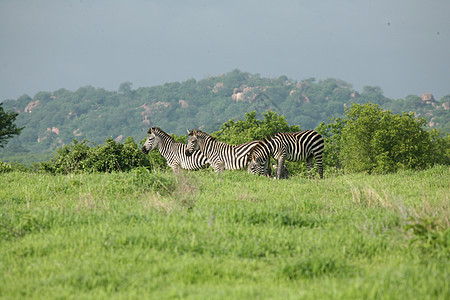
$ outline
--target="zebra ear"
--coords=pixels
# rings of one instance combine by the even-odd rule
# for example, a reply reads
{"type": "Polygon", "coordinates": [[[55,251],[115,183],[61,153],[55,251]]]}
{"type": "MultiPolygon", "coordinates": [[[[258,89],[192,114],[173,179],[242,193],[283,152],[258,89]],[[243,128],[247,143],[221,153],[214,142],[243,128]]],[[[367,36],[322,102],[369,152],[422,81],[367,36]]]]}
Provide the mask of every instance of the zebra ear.
{"type": "Polygon", "coordinates": [[[192,135],[192,130],[191,132],[188,128],[187,131],[188,135],[192,135]]]}

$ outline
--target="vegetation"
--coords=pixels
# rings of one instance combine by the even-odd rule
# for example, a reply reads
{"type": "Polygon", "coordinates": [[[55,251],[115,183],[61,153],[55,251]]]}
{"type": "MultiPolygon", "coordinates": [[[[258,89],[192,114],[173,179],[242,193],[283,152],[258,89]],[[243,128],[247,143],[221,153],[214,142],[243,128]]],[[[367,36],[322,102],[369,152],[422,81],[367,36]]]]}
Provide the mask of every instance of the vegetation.
{"type": "Polygon", "coordinates": [[[379,175],[356,174],[334,176],[328,173],[323,180],[310,180],[295,176],[283,181],[248,175],[244,170],[215,174],[210,171],[184,172],[178,177],[171,172],[152,172],[144,168],[135,168],[129,172],[85,173],[58,175],[16,172],[3,173],[0,182],[0,297],[8,299],[21,298],[96,298],[154,298],[225,299],[273,298],[294,299],[448,299],[450,295],[448,282],[450,250],[449,208],[450,170],[448,166],[438,166],[424,171],[401,171],[397,174],[379,175]]]}
{"type": "Polygon", "coordinates": [[[214,137],[223,142],[236,145],[255,140],[260,140],[280,132],[293,132],[300,131],[300,126],[297,125],[289,126],[284,116],[278,116],[276,112],[266,111],[268,112],[262,114],[264,119],[258,120],[255,111],[245,114],[245,120],[240,119],[236,121],[232,119],[221,125],[218,131],[213,133],[214,137]]]}
{"type": "MultiPolygon", "coordinates": [[[[389,111],[384,111],[376,104],[354,104],[346,110],[344,119],[338,118],[334,119],[328,124],[322,123],[315,129],[325,138],[324,161],[324,168],[339,172],[343,171],[347,173],[359,172],[376,173],[389,173],[404,169],[416,170],[423,169],[437,164],[450,165],[450,136],[440,137],[438,130],[426,131],[423,126],[426,121],[422,118],[415,118],[413,114],[393,114],[389,111]]],[[[132,137],[128,137],[126,141],[122,144],[111,139],[107,139],[105,144],[89,146],[90,142],[84,139],[81,143],[75,140],[72,145],[66,145],[58,149],[56,155],[48,161],[33,167],[46,172],[67,174],[73,172],[102,172],[127,171],[137,167],[144,167],[150,170],[157,169],[163,170],[168,168],[164,158],[156,150],[151,152],[148,156],[142,153],[132,137]]],[[[289,126],[286,121],[284,116],[279,116],[273,112],[262,113],[264,119],[258,120],[255,112],[246,113],[245,120],[231,120],[222,124],[218,131],[211,134],[220,141],[232,144],[238,144],[267,137],[279,132],[300,131],[299,125],[289,126]]],[[[290,174],[306,174],[305,162],[287,162],[290,174]]],[[[171,135],[179,142],[186,142],[187,136],[171,135]]],[[[7,171],[7,167],[2,168],[7,171]]]]}
{"type": "Polygon", "coordinates": [[[352,105],[346,112],[340,140],[340,157],[345,170],[351,172],[377,172],[381,173],[394,172],[400,169],[422,169],[436,163],[450,163],[450,158],[449,154],[436,157],[433,153],[442,152],[445,148],[447,152],[450,147],[448,138],[438,142],[432,139],[433,134],[424,129],[427,120],[420,118],[415,118],[414,113],[404,114],[393,114],[389,111],[382,111],[378,105],[370,104],[352,105]]]}
{"type": "Polygon", "coordinates": [[[129,137],[124,144],[119,143],[111,139],[107,139],[105,144],[93,147],[89,147],[86,140],[80,143],[74,140],[73,145],[65,146],[57,150],[57,155],[48,163],[45,162],[41,163],[41,169],[49,172],[66,174],[78,171],[99,172],[127,171],[137,167],[145,167],[150,168],[151,164],[149,157],[142,153],[137,146],[133,139],[129,137]]]}
{"type": "MultiPolygon", "coordinates": [[[[450,181],[450,140],[448,135],[442,137],[437,130],[424,131],[424,120],[411,114],[395,114],[384,110],[377,104],[352,104],[344,113],[344,118],[337,117],[318,125],[316,129],[325,137],[325,180],[308,179],[301,164],[289,164],[290,180],[276,180],[247,174],[246,170],[214,173],[211,168],[195,172],[183,171],[175,176],[157,150],[145,155],[131,136],[123,143],[108,138],[103,145],[85,140],[62,146],[51,159],[29,168],[21,164],[0,162],[0,283],[0,298],[141,298],[143,294],[150,298],[233,299],[262,298],[303,299],[448,299],[450,295],[449,279],[450,247],[449,197],[450,181]]],[[[217,139],[231,143],[240,143],[284,131],[300,131],[299,125],[289,126],[286,117],[270,111],[263,113],[260,120],[254,110],[243,119],[226,121],[213,134],[217,139]]],[[[126,83],[119,89],[122,94],[134,93],[126,83]]],[[[186,142],[186,137],[173,135],[177,141],[186,142]]]]}
{"type": "Polygon", "coordinates": [[[7,144],[7,140],[11,138],[15,135],[19,135],[23,128],[18,128],[15,123],[14,125],[15,120],[18,115],[19,114],[12,111],[6,113],[3,108],[3,103],[0,103],[0,148],[2,148],[7,144]]]}
{"type": "MultiPolygon", "coordinates": [[[[182,82],[174,82],[158,86],[133,89],[130,82],[121,83],[117,91],[108,91],[104,89],[87,86],[74,91],[62,89],[51,92],[40,92],[32,97],[25,95],[15,100],[3,100],[4,109],[19,113],[16,122],[18,127],[25,127],[19,136],[12,138],[0,154],[0,160],[17,161],[29,164],[34,161],[45,161],[56,148],[71,144],[73,139],[82,140],[86,139],[96,144],[102,144],[108,137],[122,143],[129,136],[138,141],[144,137],[149,127],[157,126],[168,132],[180,135],[185,134],[187,129],[197,128],[210,133],[218,131],[221,125],[231,119],[238,120],[248,112],[255,111],[257,117],[269,110],[285,117],[286,123],[299,126],[303,129],[313,129],[323,122],[328,122],[329,118],[342,118],[346,107],[350,107],[352,103],[363,104],[369,102],[396,113],[415,111],[417,116],[425,117],[431,129],[439,129],[443,134],[450,133],[450,94],[438,100],[431,99],[424,101],[418,96],[409,96],[404,99],[395,100],[384,97],[382,89],[375,87],[364,87],[361,92],[354,90],[350,84],[338,79],[316,80],[312,78],[297,82],[284,76],[277,78],[264,78],[259,75],[234,70],[223,75],[206,78],[198,81],[192,79],[182,82]]],[[[259,136],[265,132],[254,132],[259,136]]]]}

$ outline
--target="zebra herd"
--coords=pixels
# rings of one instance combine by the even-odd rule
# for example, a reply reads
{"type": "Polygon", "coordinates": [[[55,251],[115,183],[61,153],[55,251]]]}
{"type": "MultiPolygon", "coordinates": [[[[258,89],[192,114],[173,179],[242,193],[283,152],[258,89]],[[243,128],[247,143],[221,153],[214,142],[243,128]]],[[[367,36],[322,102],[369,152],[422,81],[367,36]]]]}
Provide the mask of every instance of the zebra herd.
{"type": "Polygon", "coordinates": [[[158,127],[151,127],[148,132],[148,136],[142,148],[142,152],[146,154],[153,149],[157,148],[174,172],[178,172],[182,169],[197,170],[211,166],[216,173],[225,170],[234,170],[248,168],[248,173],[267,176],[271,176],[272,170],[270,163],[271,156],[277,161],[276,174],[276,179],[288,178],[287,170],[285,166],[285,161],[305,161],[310,175],[314,159],[321,179],[323,177],[322,159],[324,147],[323,137],[318,133],[312,130],[306,130],[298,132],[290,132],[278,133],[270,137],[237,145],[231,145],[217,141],[210,135],[197,129],[188,130],[189,139],[187,145],[176,141],[168,134],[158,127]]]}

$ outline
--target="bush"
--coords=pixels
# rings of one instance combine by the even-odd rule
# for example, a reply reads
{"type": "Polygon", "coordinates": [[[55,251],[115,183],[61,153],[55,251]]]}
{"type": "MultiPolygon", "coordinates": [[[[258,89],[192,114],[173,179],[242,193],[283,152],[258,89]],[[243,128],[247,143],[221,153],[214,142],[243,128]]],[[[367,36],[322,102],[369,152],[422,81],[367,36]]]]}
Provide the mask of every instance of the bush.
{"type": "Polygon", "coordinates": [[[418,248],[423,253],[425,253],[442,258],[448,257],[449,253],[450,239],[450,229],[448,225],[442,224],[437,220],[433,218],[420,218],[416,219],[410,219],[408,223],[405,227],[406,230],[412,230],[413,236],[410,242],[410,246],[413,248],[418,248]]]}
{"type": "Polygon", "coordinates": [[[12,168],[11,164],[4,162],[0,161],[0,173],[12,172],[12,168]]]}
{"type": "Polygon", "coordinates": [[[324,169],[335,168],[341,168],[340,154],[341,146],[341,133],[345,125],[345,121],[340,118],[331,118],[329,124],[325,124],[323,121],[315,130],[324,137],[324,144],[323,163],[324,169]]]}
{"type": "Polygon", "coordinates": [[[67,145],[57,150],[57,155],[48,162],[41,163],[39,169],[43,171],[47,171],[53,173],[60,173],[65,174],[78,171],[99,172],[128,171],[136,167],[142,167],[151,168],[151,163],[148,157],[140,151],[140,149],[134,141],[132,137],[128,137],[124,144],[119,143],[111,139],[107,139],[105,144],[95,146],[91,147],[88,145],[89,141],[85,140],[81,142],[74,140],[72,145],[67,145]]]}
{"type": "Polygon", "coordinates": [[[23,172],[27,172],[34,171],[33,168],[34,167],[28,167],[25,165],[21,163],[15,162],[9,163],[0,161],[0,173],[4,173],[14,171],[23,172]]]}
{"type": "Polygon", "coordinates": [[[262,114],[265,118],[262,120],[258,120],[256,116],[256,112],[254,111],[245,114],[245,120],[241,120],[235,121],[232,119],[222,124],[218,131],[211,134],[220,141],[230,144],[240,144],[251,141],[265,138],[280,132],[293,132],[300,131],[300,125],[289,126],[284,116],[278,116],[276,112],[268,111],[262,114]]]}
{"type": "Polygon", "coordinates": [[[430,131],[430,138],[433,146],[433,150],[431,154],[432,156],[432,161],[434,164],[449,165],[450,165],[450,134],[446,134],[445,136],[441,138],[440,136],[441,134],[439,130],[435,129],[434,129],[430,131]]]}
{"type": "MultiPolygon", "coordinates": [[[[441,146],[440,142],[433,142],[430,133],[422,128],[427,124],[424,118],[415,118],[414,113],[395,115],[388,111],[382,111],[378,105],[369,103],[364,105],[354,104],[345,112],[345,125],[342,130],[341,139],[341,148],[339,157],[346,172],[388,173],[402,169],[422,169],[433,164],[434,151],[441,146]]],[[[438,137],[433,136],[436,140],[438,137]]]]}

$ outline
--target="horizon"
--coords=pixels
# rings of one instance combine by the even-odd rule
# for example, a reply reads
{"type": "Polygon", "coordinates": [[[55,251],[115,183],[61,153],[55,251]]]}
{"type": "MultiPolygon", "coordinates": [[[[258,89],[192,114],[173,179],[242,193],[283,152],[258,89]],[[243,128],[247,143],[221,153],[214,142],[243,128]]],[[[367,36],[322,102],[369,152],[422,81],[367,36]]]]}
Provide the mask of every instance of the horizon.
{"type": "Polygon", "coordinates": [[[115,91],[122,82],[131,82],[135,88],[156,86],[172,82],[182,82],[192,78],[200,80],[212,74],[222,74],[236,69],[270,78],[282,76],[298,81],[313,77],[320,81],[329,78],[339,79],[351,84],[359,92],[366,86],[380,87],[387,98],[400,99],[412,95],[433,94],[437,100],[450,93],[450,20],[447,15],[450,10],[450,1],[401,0],[395,1],[381,0],[376,2],[355,0],[333,1],[281,0],[277,2],[251,0],[219,2],[196,0],[187,3],[179,0],[149,1],[66,0],[21,1],[3,0],[0,5],[0,101],[16,99],[25,94],[31,96],[41,91],[54,91],[62,88],[73,91],[88,85],[115,91]]]}

